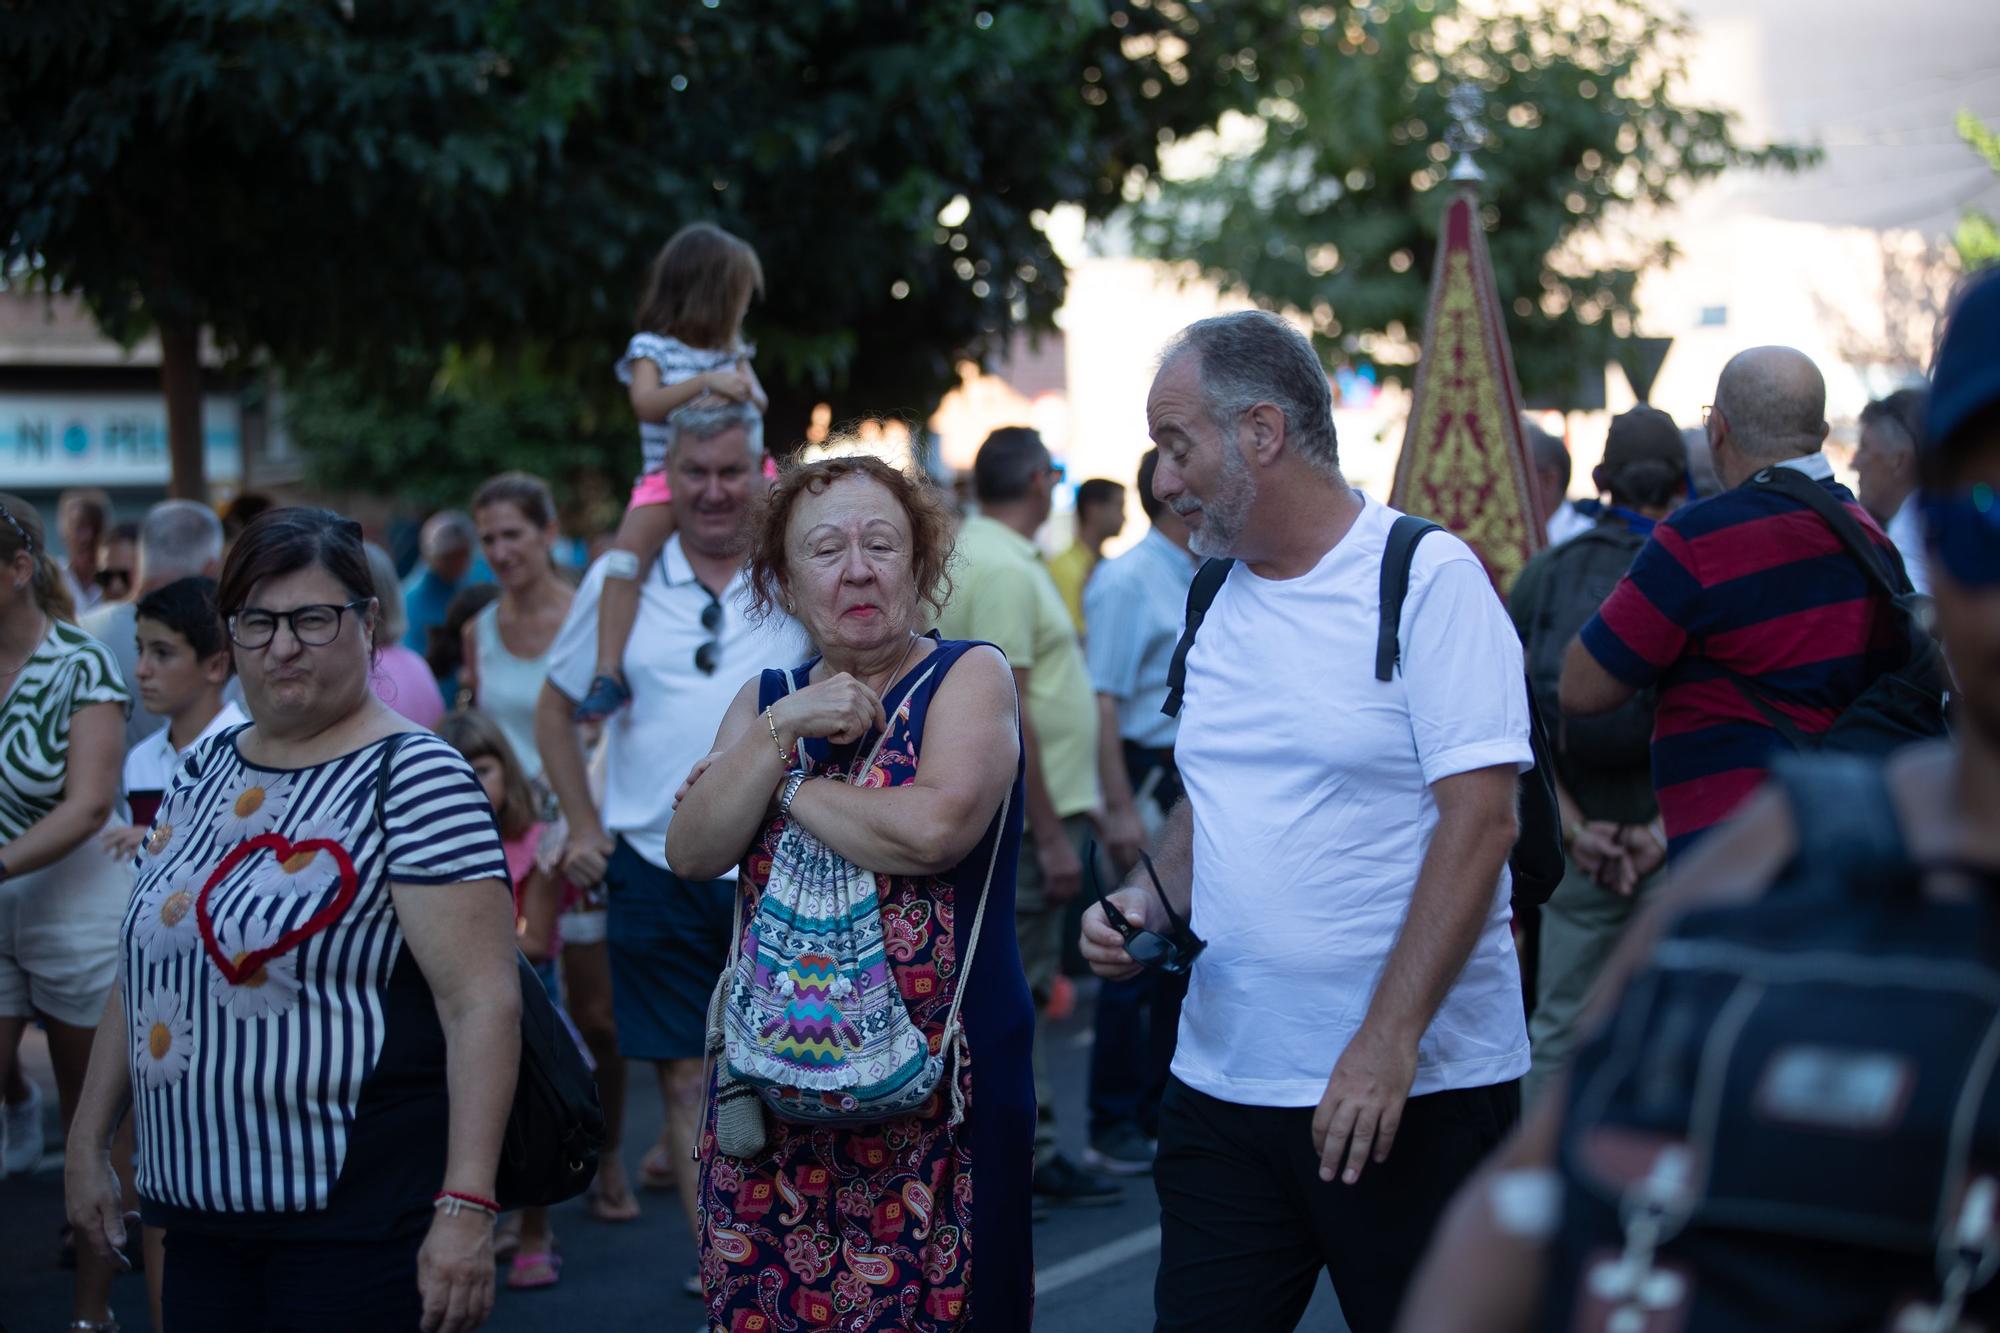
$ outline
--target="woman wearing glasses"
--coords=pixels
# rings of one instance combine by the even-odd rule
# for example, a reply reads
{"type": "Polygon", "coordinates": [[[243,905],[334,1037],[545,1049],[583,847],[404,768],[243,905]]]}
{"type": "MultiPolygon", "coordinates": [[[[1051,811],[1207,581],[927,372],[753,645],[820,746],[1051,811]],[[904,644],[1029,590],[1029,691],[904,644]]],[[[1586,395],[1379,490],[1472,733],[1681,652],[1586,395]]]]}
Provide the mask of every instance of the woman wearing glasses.
{"type": "Polygon", "coordinates": [[[369,689],[379,604],[357,525],[325,511],[283,508],[258,518],[232,548],[218,592],[252,724],[221,733],[184,755],[138,858],[137,888],[124,920],[122,963],[69,1140],[65,1192],[80,1241],[108,1253],[125,1231],[105,1143],[129,1105],[135,1112],[143,1219],[166,1230],[165,1322],[168,1329],[473,1329],[491,1308],[494,1171],[517,1066],[519,998],[504,858],[487,799],[463,757],[387,708],[369,689]]]}
{"type": "MultiPolygon", "coordinates": [[[[116,926],[130,888],[129,872],[94,845],[117,800],[128,695],[109,651],[71,623],[74,611],[60,568],[49,555],[37,511],[13,495],[0,494],[0,1090],[14,1091],[4,1117],[4,1174],[29,1171],[42,1155],[40,1095],[20,1077],[16,1054],[26,1026],[38,1016],[45,1028],[64,1113],[73,1113],[116,966],[116,926]]],[[[73,1328],[115,1327],[106,1304],[113,1270],[110,1257],[79,1253],[73,1328]]]]}
{"type": "Polygon", "coordinates": [[[713,1097],[701,1143],[702,1275],[714,1328],[773,1305],[804,1326],[868,1330],[1026,1329],[1032,1310],[1030,1187],[1035,1104],[1028,1057],[1034,1018],[1013,931],[1013,899],[1022,810],[1019,728],[1011,670],[997,649],[917,633],[949,593],[950,522],[941,500],[926,486],[872,458],[850,456],[798,468],[776,485],[751,557],[751,577],[762,611],[784,610],[803,623],[819,655],[795,670],[767,670],[743,686],[720,726],[713,751],[691,775],[668,835],[668,857],[682,875],[709,876],[741,862],[744,921],[752,918],[786,820],[794,820],[854,865],[875,872],[889,965],[911,1019],[937,1051],[957,995],[969,1059],[946,1062],[947,1079],[917,1114],[843,1128],[812,1128],[768,1116],[768,1145],[752,1158],[727,1157],[716,1146],[713,1097]],[[886,730],[887,737],[866,773],[853,774],[886,730]]]}

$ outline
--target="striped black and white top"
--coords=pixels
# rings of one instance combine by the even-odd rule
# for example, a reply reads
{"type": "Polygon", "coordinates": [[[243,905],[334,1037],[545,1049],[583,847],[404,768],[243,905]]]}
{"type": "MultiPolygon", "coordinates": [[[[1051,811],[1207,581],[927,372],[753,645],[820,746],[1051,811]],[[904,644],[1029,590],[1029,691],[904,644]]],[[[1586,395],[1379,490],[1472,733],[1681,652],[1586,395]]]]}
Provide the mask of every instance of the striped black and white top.
{"type": "Polygon", "coordinates": [[[388,884],[455,885],[507,877],[490,803],[463,757],[437,736],[407,734],[392,760],[382,824],[376,821],[376,790],[385,740],[319,765],[283,771],[246,762],[236,745],[239,728],[217,735],[184,755],[138,859],[137,889],[125,920],[122,978],[138,1139],[138,1188],[144,1199],[177,1215],[314,1213],[363,1187],[343,1174],[352,1157],[362,1159],[401,1205],[423,1207],[441,1177],[446,1106],[442,1036],[427,986],[405,950],[388,884]]]}

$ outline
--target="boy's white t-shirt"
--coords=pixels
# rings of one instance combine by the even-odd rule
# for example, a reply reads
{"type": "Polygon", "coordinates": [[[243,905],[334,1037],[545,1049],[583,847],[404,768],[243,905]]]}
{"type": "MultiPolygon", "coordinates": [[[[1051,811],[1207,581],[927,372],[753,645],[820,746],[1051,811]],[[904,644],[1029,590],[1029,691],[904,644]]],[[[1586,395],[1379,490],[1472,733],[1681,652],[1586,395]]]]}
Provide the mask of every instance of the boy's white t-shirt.
{"type": "MultiPolygon", "coordinates": [[[[1439,813],[1429,785],[1448,776],[1499,765],[1532,767],[1522,649],[1488,574],[1468,546],[1447,532],[1432,533],[1418,545],[1401,619],[1402,668],[1389,684],[1375,679],[1381,559],[1396,511],[1366,499],[1349,533],[1307,575],[1275,582],[1236,565],[1208,611],[1190,654],[1176,757],[1194,820],[1192,927],[1208,944],[1192,970],[1172,1072],[1196,1090],[1232,1103],[1276,1107],[1316,1106],[1338,1057],[1360,1026],[1404,919],[1439,813]]],[[[1520,974],[1511,936],[1510,876],[1503,867],[1473,953],[1420,1041],[1413,1095],[1515,1079],[1530,1067],[1520,974]]]]}
{"type": "MultiPolygon", "coordinates": [[[[126,756],[123,771],[123,791],[128,799],[134,794],[160,794],[170,786],[173,767],[184,750],[176,750],[169,741],[170,725],[161,728],[133,746],[126,756]]],[[[227,727],[243,724],[250,720],[235,701],[225,700],[222,707],[191,744],[190,748],[227,727]]]]}

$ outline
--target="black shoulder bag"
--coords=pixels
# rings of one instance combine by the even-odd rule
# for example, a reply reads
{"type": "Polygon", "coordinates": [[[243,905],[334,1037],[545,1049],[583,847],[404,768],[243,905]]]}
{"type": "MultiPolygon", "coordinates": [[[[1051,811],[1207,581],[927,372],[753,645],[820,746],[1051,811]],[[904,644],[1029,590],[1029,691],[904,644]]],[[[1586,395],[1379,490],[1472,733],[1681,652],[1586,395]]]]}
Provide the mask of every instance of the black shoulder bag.
{"type": "Polygon", "coordinates": [[[1945,695],[1946,681],[1941,655],[1928,629],[1929,599],[1913,589],[1899,556],[1874,544],[1840,500],[1820,484],[1793,468],[1773,467],[1758,472],[1749,484],[1777,491],[1807,507],[1829,526],[1876,590],[1888,598],[1906,632],[1910,648],[1904,664],[1878,675],[1838,716],[1829,730],[1814,738],[1774,706],[1765,688],[1757,680],[1726,669],[1729,681],[1795,751],[1826,750],[1883,756],[1905,744],[1946,735],[1945,695]]]}
{"type": "MultiPolygon", "coordinates": [[[[517,968],[522,1000],[519,1063],[513,1102],[503,1136],[496,1176],[496,1193],[503,1208],[555,1205],[581,1194],[594,1179],[605,1138],[605,1122],[590,1065],[528,961],[517,952],[517,968]]],[[[384,874],[388,873],[386,804],[392,761],[408,732],[390,737],[381,755],[374,798],[374,816],[384,832],[384,874]]]]}
{"type": "MultiPolygon", "coordinates": [[[[1515,902],[1536,905],[1546,902],[1566,873],[1560,813],[1554,786],[1553,752],[1531,686],[1524,675],[1534,767],[1518,776],[1518,835],[1509,859],[1515,902]]],[[[1391,682],[1400,659],[1399,624],[1417,543],[1440,526],[1426,519],[1405,515],[1393,523],[1381,564],[1380,609],[1375,676],[1379,682],[1391,682]]],[[[1189,590],[1185,628],[1171,660],[1167,696],[1162,712],[1178,717],[1183,701],[1187,660],[1195,635],[1234,562],[1228,559],[1210,559],[1200,568],[1189,590]]]]}

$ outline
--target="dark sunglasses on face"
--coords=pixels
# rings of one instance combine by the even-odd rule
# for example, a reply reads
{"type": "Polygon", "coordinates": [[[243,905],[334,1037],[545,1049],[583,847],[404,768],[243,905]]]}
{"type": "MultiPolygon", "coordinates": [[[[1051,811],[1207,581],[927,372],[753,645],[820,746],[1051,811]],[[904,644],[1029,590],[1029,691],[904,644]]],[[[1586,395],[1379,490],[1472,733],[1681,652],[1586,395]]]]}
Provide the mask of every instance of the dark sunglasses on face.
{"type": "Polygon", "coordinates": [[[1109,900],[1098,873],[1100,850],[1093,840],[1085,850],[1085,867],[1091,891],[1107,920],[1123,937],[1128,955],[1141,966],[1175,975],[1186,974],[1206,946],[1169,902],[1149,856],[1141,849],[1140,860],[1170,923],[1170,933],[1163,934],[1132,925],[1121,910],[1109,900]]]}
{"type": "Polygon", "coordinates": [[[1929,550],[1955,582],[1969,588],[1983,589],[2000,585],[2000,498],[1990,485],[1980,484],[1955,492],[1926,492],[1920,503],[1929,550]]]}
{"type": "Polygon", "coordinates": [[[723,608],[719,599],[713,591],[709,591],[710,602],[702,611],[700,619],[701,629],[711,637],[696,648],[693,661],[697,670],[706,676],[714,674],[719,664],[720,645],[718,632],[723,616],[723,608]]]}

